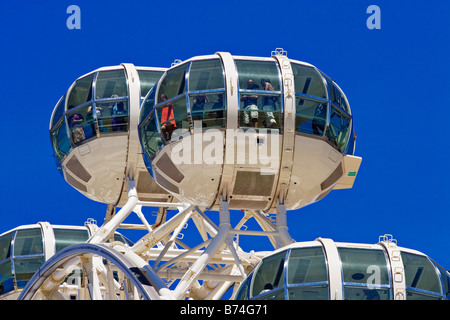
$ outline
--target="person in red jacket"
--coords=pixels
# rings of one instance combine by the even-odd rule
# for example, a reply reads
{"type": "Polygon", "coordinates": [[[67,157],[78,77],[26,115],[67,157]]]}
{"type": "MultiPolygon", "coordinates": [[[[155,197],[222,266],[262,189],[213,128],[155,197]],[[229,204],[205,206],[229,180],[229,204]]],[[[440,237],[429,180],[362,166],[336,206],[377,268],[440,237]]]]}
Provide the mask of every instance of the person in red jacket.
{"type": "MultiPolygon", "coordinates": [[[[171,139],[172,132],[177,128],[176,123],[174,118],[173,105],[168,105],[164,107],[163,107],[161,111],[161,117],[160,121],[161,127],[161,131],[165,140],[168,141],[171,139]]],[[[163,93],[161,96],[161,102],[167,100],[167,96],[163,93]]]]}

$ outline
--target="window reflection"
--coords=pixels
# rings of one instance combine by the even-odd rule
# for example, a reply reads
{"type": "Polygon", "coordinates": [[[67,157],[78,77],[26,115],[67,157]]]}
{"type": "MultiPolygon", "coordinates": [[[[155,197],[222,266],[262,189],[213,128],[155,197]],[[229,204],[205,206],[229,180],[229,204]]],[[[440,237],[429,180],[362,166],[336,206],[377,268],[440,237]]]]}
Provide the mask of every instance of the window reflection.
{"type": "Polygon", "coordinates": [[[63,117],[65,110],[65,94],[59,101],[57,104],[57,105],[54,110],[52,122],[51,127],[54,127],[59,120],[63,117]]]}
{"type": "Polygon", "coordinates": [[[239,118],[240,127],[269,128],[281,128],[281,113],[282,109],[281,102],[280,79],[278,68],[274,61],[267,61],[235,60],[239,76],[240,103],[239,118]]]}
{"type": "Polygon", "coordinates": [[[94,136],[95,134],[95,127],[93,118],[92,118],[90,110],[92,110],[92,104],[88,104],[77,108],[72,108],[71,111],[66,113],[67,122],[68,122],[71,140],[74,145],[76,145],[94,136]]]}
{"type": "Polygon", "coordinates": [[[9,258],[8,260],[1,262],[0,263],[0,295],[11,291],[14,290],[14,283],[11,266],[11,262],[9,258]]]}
{"type": "Polygon", "coordinates": [[[141,98],[143,99],[147,94],[154,86],[163,74],[164,73],[163,71],[137,70],[139,75],[141,90],[141,98]]]}
{"type": "MultiPolygon", "coordinates": [[[[253,280],[251,288],[251,296],[254,297],[270,291],[284,285],[284,264],[286,253],[286,251],[284,251],[264,259],[261,261],[253,277],[253,280]]],[[[282,294],[282,298],[284,299],[284,294],[282,294]]]]}
{"type": "Polygon", "coordinates": [[[437,299],[436,295],[440,296],[442,295],[442,291],[439,279],[434,266],[425,256],[421,256],[408,253],[402,251],[401,255],[404,266],[405,277],[405,281],[407,289],[407,300],[421,300],[429,298],[432,299],[437,299]]]}
{"type": "Polygon", "coordinates": [[[190,100],[191,114],[193,121],[200,120],[203,128],[210,128],[225,127],[226,123],[226,118],[225,120],[226,113],[224,99],[224,93],[215,94],[217,93],[204,94],[196,94],[190,95],[189,102],[190,100]]]}
{"type": "Polygon", "coordinates": [[[25,229],[17,231],[14,241],[14,270],[18,289],[19,288],[23,288],[26,283],[44,262],[43,245],[43,240],[41,230],[40,228],[35,228],[31,229],[25,229]]]}
{"type": "Polygon", "coordinates": [[[88,241],[89,235],[87,229],[78,230],[74,229],[67,229],[53,228],[55,239],[55,251],[57,252],[71,245],[80,243],[88,241]]]}
{"type": "Polygon", "coordinates": [[[331,111],[330,116],[330,123],[327,132],[327,138],[330,143],[336,147],[339,151],[344,152],[351,133],[350,126],[350,118],[334,107],[332,106],[330,110],[331,111]]]}
{"type": "Polygon", "coordinates": [[[335,82],[330,79],[329,77],[322,73],[327,83],[330,101],[343,110],[348,113],[350,112],[349,108],[344,95],[341,89],[337,86],[335,82]]]}
{"type": "Polygon", "coordinates": [[[328,104],[323,101],[319,101],[303,98],[305,97],[296,96],[296,117],[295,121],[296,125],[296,131],[320,136],[324,135],[326,123],[327,115],[328,104]]]}
{"type": "Polygon", "coordinates": [[[194,61],[189,71],[189,90],[190,92],[194,91],[209,90],[224,88],[224,80],[223,76],[222,65],[219,59],[212,59],[208,60],[194,61]]]}
{"type": "Polygon", "coordinates": [[[95,89],[95,98],[98,99],[109,98],[114,96],[117,97],[122,97],[127,96],[127,85],[126,81],[125,72],[122,68],[118,70],[104,71],[100,71],[97,77],[95,89]]]}
{"type": "Polygon", "coordinates": [[[162,140],[157,128],[155,116],[154,117],[155,112],[151,110],[149,117],[140,125],[141,139],[145,152],[150,161],[153,159],[157,152],[160,148],[162,144],[162,140]]]}
{"type": "Polygon", "coordinates": [[[386,257],[383,250],[346,248],[340,247],[338,251],[341,259],[344,285],[344,299],[349,300],[390,300],[390,285],[386,257]]]}
{"type": "Polygon", "coordinates": [[[52,129],[50,135],[51,135],[52,143],[55,154],[57,158],[61,161],[64,157],[70,150],[70,144],[69,139],[67,135],[66,126],[64,119],[61,119],[59,123],[52,129]]]}
{"type": "Polygon", "coordinates": [[[167,73],[161,82],[159,89],[159,94],[157,103],[160,103],[164,100],[161,100],[162,95],[165,95],[166,99],[170,99],[185,92],[185,75],[188,64],[185,64],[180,66],[173,69],[167,71],[167,73]]]}
{"type": "Polygon", "coordinates": [[[291,64],[291,65],[294,76],[294,82],[295,90],[296,94],[299,94],[312,96],[325,99],[327,98],[325,87],[322,79],[319,74],[314,68],[294,63],[291,64]]]}
{"type": "MultiPolygon", "coordinates": [[[[187,113],[186,104],[186,100],[184,96],[176,100],[157,107],[157,116],[160,122],[161,133],[163,140],[167,143],[181,136],[187,132],[189,132],[189,121],[187,113]]],[[[164,101],[165,97],[160,98],[164,101]]]]}
{"type": "Polygon", "coordinates": [[[87,76],[76,81],[69,94],[67,105],[68,105],[68,109],[74,108],[87,102],[92,100],[92,82],[95,74],[91,74],[87,76]]]}

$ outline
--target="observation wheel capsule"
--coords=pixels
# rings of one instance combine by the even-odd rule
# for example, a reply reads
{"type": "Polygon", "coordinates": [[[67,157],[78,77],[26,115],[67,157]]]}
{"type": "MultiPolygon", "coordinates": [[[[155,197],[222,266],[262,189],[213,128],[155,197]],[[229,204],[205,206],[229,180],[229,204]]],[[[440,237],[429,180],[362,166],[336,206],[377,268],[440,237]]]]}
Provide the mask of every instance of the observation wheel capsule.
{"type": "Polygon", "coordinates": [[[294,210],[322,199],[333,189],[352,188],[361,160],[354,155],[355,138],[352,113],[347,98],[338,85],[322,72],[310,64],[287,58],[285,54],[276,51],[271,57],[246,57],[220,52],[213,55],[194,57],[169,68],[146,97],[141,108],[139,131],[146,163],[155,181],[164,189],[185,202],[209,209],[218,209],[221,197],[228,200],[230,209],[257,209],[272,212],[276,210],[278,203],[284,203],[286,210],[294,210]]]}
{"type": "Polygon", "coordinates": [[[54,108],[50,122],[50,136],[57,166],[66,181],[77,190],[90,199],[107,204],[122,206],[127,200],[126,176],[133,175],[140,200],[148,201],[167,201],[172,197],[154,182],[147,170],[142,159],[141,148],[137,131],[140,104],[142,99],[166,70],[162,68],[136,67],[132,64],[122,64],[117,66],[99,68],[80,77],[73,83],[54,108]]]}

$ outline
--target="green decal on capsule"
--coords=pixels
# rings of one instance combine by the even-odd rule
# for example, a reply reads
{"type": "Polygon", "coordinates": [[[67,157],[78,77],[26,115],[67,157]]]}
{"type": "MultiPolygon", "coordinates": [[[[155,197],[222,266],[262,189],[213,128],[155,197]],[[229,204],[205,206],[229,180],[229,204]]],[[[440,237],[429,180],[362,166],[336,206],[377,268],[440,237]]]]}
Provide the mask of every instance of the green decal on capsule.
{"type": "Polygon", "coordinates": [[[350,172],[349,171],[348,176],[352,176],[352,177],[356,176],[356,172],[350,172]]]}

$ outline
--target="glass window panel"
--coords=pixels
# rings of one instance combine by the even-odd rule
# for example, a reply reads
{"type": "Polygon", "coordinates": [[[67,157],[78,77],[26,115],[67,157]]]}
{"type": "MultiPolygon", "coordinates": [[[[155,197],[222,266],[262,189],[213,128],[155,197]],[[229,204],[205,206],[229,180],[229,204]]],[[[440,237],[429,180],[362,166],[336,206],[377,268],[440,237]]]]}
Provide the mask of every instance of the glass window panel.
{"type": "Polygon", "coordinates": [[[328,281],[326,263],[322,247],[312,247],[310,248],[304,248],[292,249],[289,256],[287,280],[288,284],[298,284],[307,283],[328,281]]]}
{"type": "Polygon", "coordinates": [[[327,138],[339,151],[343,152],[345,149],[351,133],[350,126],[350,118],[343,114],[335,108],[331,106],[330,113],[330,124],[327,131],[327,138]]]}
{"type": "Polygon", "coordinates": [[[92,103],[87,105],[83,106],[66,113],[69,126],[69,130],[71,139],[74,144],[77,144],[85,140],[90,138],[95,135],[95,124],[94,120],[92,116],[92,103]]]}
{"type": "Polygon", "coordinates": [[[442,298],[440,296],[432,295],[415,291],[409,290],[407,288],[406,293],[406,299],[409,300],[441,300],[442,298]]]}
{"type": "Polygon", "coordinates": [[[325,130],[327,115],[327,103],[319,101],[309,99],[296,95],[296,131],[314,135],[323,136],[325,130]]]}
{"type": "Polygon", "coordinates": [[[280,77],[277,65],[274,61],[262,61],[240,60],[235,60],[235,62],[239,77],[239,86],[240,90],[265,90],[263,80],[269,81],[272,86],[274,91],[280,91],[280,77]],[[253,80],[253,84],[249,84],[248,80],[253,80]]]}
{"type": "Polygon", "coordinates": [[[13,232],[10,232],[0,237],[0,261],[1,261],[10,257],[11,243],[13,232]]]}
{"type": "Polygon", "coordinates": [[[450,300],[450,272],[446,270],[441,266],[439,264],[435,263],[435,264],[439,270],[444,288],[444,294],[448,300],[449,298],[450,300]]]}
{"type": "Polygon", "coordinates": [[[60,160],[62,160],[66,154],[70,151],[70,145],[69,138],[66,131],[66,127],[64,119],[62,119],[58,125],[52,129],[51,134],[52,143],[53,147],[56,157],[60,160]]]}
{"type": "Polygon", "coordinates": [[[223,76],[222,65],[219,59],[212,59],[210,60],[196,61],[192,62],[192,65],[189,72],[189,91],[209,90],[214,89],[224,88],[224,80],[223,76]]]}
{"type": "Polygon", "coordinates": [[[247,92],[240,95],[240,106],[239,117],[240,127],[269,128],[281,128],[282,119],[280,94],[267,94],[259,92],[257,93],[249,93],[247,92]]]}
{"type": "Polygon", "coordinates": [[[288,288],[288,296],[289,300],[329,300],[328,285],[323,285],[321,286],[306,286],[292,287],[288,288]]]}
{"type": "Polygon", "coordinates": [[[57,252],[71,245],[85,242],[89,239],[89,234],[87,230],[64,229],[58,228],[53,228],[55,239],[55,248],[56,252],[57,252]]]}
{"type": "Polygon", "coordinates": [[[345,154],[349,154],[352,155],[354,154],[355,146],[355,138],[354,127],[352,126],[351,130],[350,128],[349,140],[347,146],[345,150],[345,154]]]}
{"type": "Polygon", "coordinates": [[[185,74],[188,64],[184,64],[167,71],[167,73],[162,80],[159,88],[158,99],[158,103],[159,103],[165,100],[170,99],[176,96],[185,92],[185,74]]]}
{"type": "Polygon", "coordinates": [[[143,121],[154,107],[155,103],[156,86],[154,86],[149,92],[147,96],[143,99],[145,100],[140,111],[140,121],[143,121]]]}
{"type": "Polygon", "coordinates": [[[327,76],[322,73],[327,83],[329,93],[330,97],[330,101],[334,103],[348,113],[350,113],[349,108],[346,101],[343,93],[337,85],[327,76]]]}
{"type": "Polygon", "coordinates": [[[15,275],[17,283],[17,288],[23,288],[30,279],[39,268],[43,265],[44,261],[44,257],[23,258],[14,259],[14,265],[15,275]]]}
{"type": "Polygon", "coordinates": [[[389,276],[386,262],[386,258],[383,250],[351,248],[346,248],[340,247],[338,250],[342,264],[344,282],[363,284],[372,287],[379,287],[379,285],[389,285],[389,276]]]}
{"type": "Polygon", "coordinates": [[[18,230],[14,240],[14,256],[18,256],[38,254],[43,254],[43,240],[40,228],[35,228],[29,229],[18,230]]]}
{"type": "Polygon", "coordinates": [[[321,98],[327,98],[325,87],[322,78],[318,72],[314,68],[293,63],[291,65],[294,76],[294,80],[295,92],[301,94],[305,94],[321,98]]]}
{"type": "Polygon", "coordinates": [[[344,288],[344,296],[345,300],[390,300],[390,289],[386,289],[382,288],[372,289],[365,287],[357,287],[349,285],[345,285],[344,288]]]}
{"type": "Polygon", "coordinates": [[[13,290],[14,290],[14,284],[11,267],[11,261],[8,259],[0,264],[0,295],[4,294],[13,290]]]}
{"type": "Polygon", "coordinates": [[[141,94],[141,98],[144,98],[147,94],[154,86],[158,81],[164,73],[165,72],[161,71],[160,71],[138,70],[138,74],[140,79],[141,94]]]}
{"type": "MultiPolygon", "coordinates": [[[[114,241],[122,242],[124,244],[131,246],[135,245],[134,244],[133,242],[121,234],[117,233],[114,233],[114,241]]],[[[110,240],[106,241],[109,242],[109,241],[110,240]]]]}
{"type": "Polygon", "coordinates": [[[172,139],[176,139],[184,134],[189,131],[190,127],[187,112],[186,100],[184,96],[176,100],[171,103],[158,107],[157,112],[160,123],[161,133],[163,140],[167,142],[172,139]]]}
{"type": "Polygon", "coordinates": [[[249,287],[252,277],[253,274],[250,274],[244,281],[240,286],[236,295],[235,301],[236,300],[247,300],[249,299],[248,295],[249,287]]]}
{"type": "Polygon", "coordinates": [[[59,101],[56,107],[55,108],[53,116],[52,123],[51,127],[54,127],[59,120],[63,117],[65,110],[65,94],[59,101]]]}
{"type": "MultiPolygon", "coordinates": [[[[253,297],[276,288],[284,285],[284,264],[286,253],[286,251],[284,251],[269,257],[263,259],[260,263],[257,270],[255,271],[251,287],[251,297],[253,297]]],[[[284,294],[283,297],[284,300],[284,294]]]]}
{"type": "Polygon", "coordinates": [[[226,111],[225,109],[226,105],[224,102],[224,93],[212,93],[208,94],[200,94],[190,95],[189,99],[190,99],[191,114],[193,121],[202,120],[202,128],[215,128],[220,127],[224,128],[226,125],[226,111]]]}
{"type": "Polygon", "coordinates": [[[434,266],[427,257],[423,256],[416,255],[408,253],[402,252],[401,254],[405,272],[405,279],[406,287],[415,288],[432,292],[435,292],[439,294],[442,294],[441,286],[439,278],[437,274],[434,266]]]}
{"type": "Polygon", "coordinates": [[[280,79],[277,65],[271,61],[263,61],[235,60],[239,76],[240,96],[240,103],[239,122],[241,127],[270,128],[281,128],[282,117],[281,112],[280,79]],[[271,91],[276,91],[273,93],[268,93],[271,91]]]}
{"type": "Polygon", "coordinates": [[[140,127],[141,137],[142,144],[147,156],[151,162],[163,143],[161,137],[160,133],[158,131],[154,115],[154,111],[151,111],[149,117],[142,123],[140,127]]]}
{"type": "Polygon", "coordinates": [[[76,81],[76,82],[69,94],[68,103],[68,109],[71,109],[87,102],[88,101],[92,100],[92,83],[94,74],[92,74],[87,76],[76,81]]]}
{"type": "Polygon", "coordinates": [[[95,102],[96,109],[96,113],[97,121],[100,133],[109,133],[128,132],[128,99],[118,99],[102,102],[95,102]]]}
{"type": "Polygon", "coordinates": [[[152,160],[163,143],[161,137],[160,133],[158,131],[154,115],[154,111],[152,111],[149,116],[142,124],[140,128],[141,134],[143,147],[149,160],[152,160]]]}
{"type": "Polygon", "coordinates": [[[98,99],[119,97],[123,97],[128,95],[127,84],[124,69],[119,69],[121,70],[101,71],[99,73],[96,81],[95,92],[95,98],[98,99]]]}

